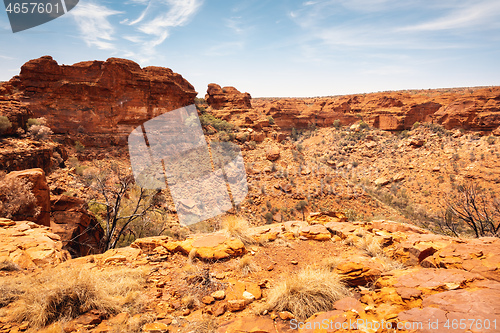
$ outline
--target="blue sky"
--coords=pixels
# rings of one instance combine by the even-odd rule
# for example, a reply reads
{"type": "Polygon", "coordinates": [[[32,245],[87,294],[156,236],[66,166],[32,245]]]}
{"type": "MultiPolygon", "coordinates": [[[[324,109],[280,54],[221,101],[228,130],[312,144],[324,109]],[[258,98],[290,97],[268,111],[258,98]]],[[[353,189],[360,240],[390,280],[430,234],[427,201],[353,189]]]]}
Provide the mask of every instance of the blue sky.
{"type": "Polygon", "coordinates": [[[25,61],[48,54],[61,64],[72,64],[80,61],[118,57],[131,59],[143,66],[154,65],[168,67],[180,74],[194,85],[200,96],[204,96],[208,83],[214,82],[223,86],[231,85],[256,97],[307,97],[406,89],[496,85],[500,85],[500,0],[320,0],[304,1],[282,0],[128,0],[120,1],[98,0],[80,0],[79,4],[64,16],[35,28],[13,34],[4,8],[0,11],[0,80],[9,80],[25,61]]]}

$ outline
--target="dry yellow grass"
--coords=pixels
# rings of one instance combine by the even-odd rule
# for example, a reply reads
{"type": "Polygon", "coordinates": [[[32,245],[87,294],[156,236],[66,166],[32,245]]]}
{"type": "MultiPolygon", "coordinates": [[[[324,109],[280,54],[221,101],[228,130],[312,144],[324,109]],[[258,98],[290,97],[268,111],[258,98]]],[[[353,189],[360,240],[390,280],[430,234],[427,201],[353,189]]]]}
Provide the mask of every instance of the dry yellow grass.
{"type": "Polygon", "coordinates": [[[350,293],[337,274],[325,268],[314,268],[308,267],[291,276],[285,278],[285,280],[272,289],[268,295],[267,310],[288,311],[294,314],[297,319],[304,320],[319,312],[332,310],[333,305],[336,301],[349,295],[350,293]]]}
{"type": "Polygon", "coordinates": [[[216,332],[218,327],[217,323],[215,319],[209,317],[205,317],[200,321],[196,321],[192,322],[187,326],[186,331],[190,333],[214,333],[216,332]]]}
{"type": "Polygon", "coordinates": [[[75,318],[84,313],[94,309],[102,311],[111,315],[122,311],[135,312],[140,310],[143,304],[141,295],[142,287],[145,282],[145,275],[142,271],[129,269],[115,269],[111,271],[100,271],[84,269],[77,267],[65,267],[46,270],[41,273],[17,278],[7,277],[0,280],[0,285],[7,285],[10,295],[15,295],[7,303],[15,302],[13,314],[14,320],[18,322],[28,322],[30,327],[35,328],[43,327],[57,321],[75,318]]]}
{"type": "Polygon", "coordinates": [[[242,241],[245,246],[258,244],[258,242],[248,234],[249,225],[247,220],[242,217],[237,216],[233,215],[228,215],[223,217],[222,222],[222,226],[223,228],[229,236],[236,238],[242,241]]]}
{"type": "Polygon", "coordinates": [[[16,271],[20,270],[20,267],[16,264],[13,262],[9,260],[2,260],[4,261],[0,261],[0,271],[16,271]]]}
{"type": "Polygon", "coordinates": [[[384,254],[379,242],[375,237],[368,235],[364,235],[362,238],[357,241],[355,245],[364,252],[371,257],[376,257],[383,256],[384,254]]]}
{"type": "Polygon", "coordinates": [[[239,264],[238,262],[238,267],[243,276],[245,276],[252,273],[257,271],[260,270],[259,266],[253,261],[253,257],[249,255],[247,255],[240,259],[239,264]]]}

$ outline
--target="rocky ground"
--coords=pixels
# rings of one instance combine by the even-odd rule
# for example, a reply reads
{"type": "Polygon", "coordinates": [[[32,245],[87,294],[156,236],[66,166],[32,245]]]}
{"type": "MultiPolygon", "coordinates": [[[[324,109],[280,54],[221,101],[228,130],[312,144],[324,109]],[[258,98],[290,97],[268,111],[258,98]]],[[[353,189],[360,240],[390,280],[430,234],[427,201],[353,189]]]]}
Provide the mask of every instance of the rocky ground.
{"type": "MultiPolygon", "coordinates": [[[[40,276],[53,271],[75,268],[97,274],[125,269],[143,273],[141,284],[142,305],[135,311],[115,313],[97,309],[82,314],[73,319],[62,319],[48,325],[47,332],[125,332],[140,323],[138,331],[155,332],[291,332],[300,326],[299,332],[327,332],[331,331],[360,332],[448,332],[444,325],[459,325],[464,318],[471,329],[450,329],[451,332],[498,332],[494,325],[500,314],[499,292],[500,288],[500,241],[496,238],[465,240],[436,235],[414,226],[387,221],[345,222],[345,218],[314,214],[305,221],[286,222],[246,229],[243,238],[234,228],[211,234],[196,234],[180,242],[164,236],[139,239],[129,247],[109,251],[105,253],[60,262],[65,255],[57,238],[42,228],[32,229],[33,224],[2,220],[1,256],[8,255],[15,265],[2,271],[3,292],[7,293],[12,286],[6,282],[29,276],[40,276]],[[290,304],[273,308],[271,301],[283,281],[292,285],[297,277],[306,270],[326,271],[339,277],[347,291],[328,310],[303,318],[293,315],[302,313],[290,304]],[[22,240],[35,232],[46,239],[45,244],[29,244],[22,240]],[[338,330],[334,326],[356,321],[358,327],[338,330]],[[383,329],[371,329],[377,323],[385,325],[383,329]],[[330,328],[324,330],[325,319],[330,328]],[[11,251],[13,246],[24,250],[11,251]]],[[[20,332],[28,330],[33,321],[29,317],[20,322],[11,321],[17,307],[23,307],[23,293],[19,292],[7,302],[4,298],[0,324],[0,332],[20,332]]],[[[311,292],[307,289],[317,283],[313,274],[306,285],[296,286],[295,292],[311,292]]],[[[50,295],[53,285],[48,283],[40,292],[50,295]]],[[[278,294],[294,293],[294,290],[278,290],[278,294]]],[[[112,288],[105,284],[97,288],[112,288]]]]}

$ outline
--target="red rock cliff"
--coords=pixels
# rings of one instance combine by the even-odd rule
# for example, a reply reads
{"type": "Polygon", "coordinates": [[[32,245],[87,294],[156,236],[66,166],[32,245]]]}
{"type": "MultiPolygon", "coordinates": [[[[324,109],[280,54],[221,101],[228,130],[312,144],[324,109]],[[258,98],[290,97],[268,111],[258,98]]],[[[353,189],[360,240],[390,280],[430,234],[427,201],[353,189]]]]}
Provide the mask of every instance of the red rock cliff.
{"type": "MultiPolygon", "coordinates": [[[[342,125],[350,125],[362,119],[370,125],[384,130],[397,131],[410,129],[415,122],[430,122],[443,125],[446,129],[461,128],[477,131],[489,132],[494,130],[500,126],[500,87],[490,87],[486,88],[462,88],[389,92],[313,98],[277,98],[255,99],[251,100],[251,106],[244,110],[240,106],[232,108],[219,108],[212,106],[212,111],[216,116],[232,122],[242,127],[249,127],[266,132],[275,131],[289,131],[293,128],[307,128],[312,125],[319,126],[331,126],[337,118],[342,125]],[[272,124],[268,123],[272,117],[272,124]]],[[[209,87],[207,96],[213,96],[212,87],[209,87]]]]}
{"type": "Polygon", "coordinates": [[[85,145],[102,146],[126,144],[127,135],[138,125],[161,114],[183,106],[193,104],[196,93],[192,85],[180,75],[167,68],[157,67],[141,67],[133,61],[115,58],[111,58],[106,61],[90,61],[77,63],[71,66],[60,65],[48,55],[31,61],[23,65],[19,76],[14,77],[9,83],[23,93],[22,101],[27,105],[35,117],[45,117],[54,133],[78,137],[85,145]]]}

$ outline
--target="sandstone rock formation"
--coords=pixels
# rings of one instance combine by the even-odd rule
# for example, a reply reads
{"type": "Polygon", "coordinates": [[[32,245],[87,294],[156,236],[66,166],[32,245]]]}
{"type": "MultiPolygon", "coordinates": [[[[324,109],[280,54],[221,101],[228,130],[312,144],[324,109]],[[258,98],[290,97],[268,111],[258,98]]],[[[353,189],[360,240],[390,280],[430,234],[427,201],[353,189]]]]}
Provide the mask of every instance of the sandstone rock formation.
{"type": "Polygon", "coordinates": [[[72,255],[77,257],[100,253],[101,247],[100,241],[104,235],[104,231],[95,217],[87,210],[85,201],[78,198],[62,195],[51,198],[51,210],[50,215],[51,219],[50,226],[52,231],[56,234],[60,236],[63,243],[64,248],[68,250],[72,255]]]}
{"type": "MultiPolygon", "coordinates": [[[[429,122],[443,125],[446,129],[460,128],[488,132],[495,130],[500,124],[500,87],[490,87],[488,88],[461,89],[417,91],[402,91],[351,95],[332,97],[304,98],[277,98],[253,99],[251,103],[252,108],[247,107],[244,113],[241,104],[234,108],[233,112],[228,104],[225,108],[213,107],[213,112],[216,116],[234,123],[241,127],[248,127],[266,132],[274,130],[289,132],[293,129],[306,129],[310,127],[323,127],[332,126],[335,120],[339,121],[340,125],[351,125],[362,119],[371,126],[385,130],[394,131],[400,131],[410,129],[415,122],[429,122]],[[268,117],[272,117],[274,124],[268,122],[268,117]]],[[[209,87],[209,91],[215,88],[209,87]]]]}
{"type": "Polygon", "coordinates": [[[16,220],[28,220],[44,226],[50,226],[50,191],[46,179],[44,171],[41,169],[27,169],[29,170],[18,171],[14,171],[6,175],[7,178],[18,178],[27,181],[31,186],[31,191],[36,198],[36,203],[40,210],[38,215],[34,216],[28,216],[12,217],[16,220]]]}
{"type": "Polygon", "coordinates": [[[48,55],[31,61],[23,65],[19,76],[14,77],[8,84],[22,93],[21,100],[32,112],[35,117],[46,117],[49,126],[55,134],[68,135],[73,138],[79,137],[85,146],[104,146],[126,144],[127,135],[136,127],[144,122],[161,114],[193,103],[196,92],[191,84],[168,68],[156,67],[141,68],[138,64],[125,59],[111,58],[106,61],[90,61],[77,63],[71,66],[60,65],[48,55]]]}
{"type": "Polygon", "coordinates": [[[4,132],[0,134],[5,135],[14,135],[19,133],[19,129],[24,131],[27,129],[26,126],[28,119],[33,117],[33,114],[29,108],[24,104],[20,101],[20,97],[21,93],[17,92],[15,88],[7,82],[3,82],[5,83],[0,83],[0,116],[4,116],[8,118],[12,125],[4,132]]]}
{"type": "Polygon", "coordinates": [[[30,221],[20,221],[16,222],[8,219],[0,218],[0,262],[5,261],[10,261],[22,268],[31,268],[48,264],[58,264],[70,258],[69,253],[62,249],[62,243],[60,237],[48,230],[48,227],[44,227],[30,221]]]}
{"type": "Polygon", "coordinates": [[[249,93],[243,93],[239,92],[236,88],[232,87],[226,87],[222,88],[216,84],[212,83],[208,85],[207,93],[205,98],[209,106],[216,110],[229,108],[230,109],[247,109],[252,108],[251,101],[251,97],[249,93]]]}
{"type": "Polygon", "coordinates": [[[0,147],[0,169],[7,172],[14,171],[19,171],[27,169],[38,168],[43,169],[45,173],[49,173],[53,168],[58,167],[60,162],[64,161],[68,158],[68,154],[63,145],[55,142],[40,142],[27,139],[20,140],[13,138],[4,138],[0,147]]]}

